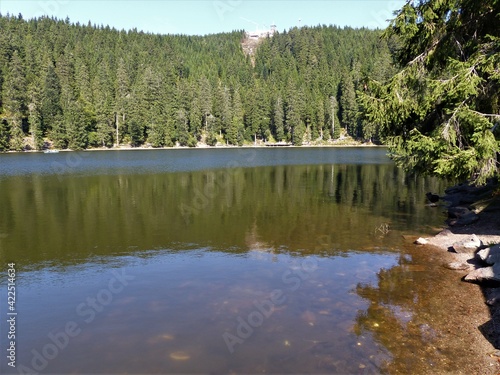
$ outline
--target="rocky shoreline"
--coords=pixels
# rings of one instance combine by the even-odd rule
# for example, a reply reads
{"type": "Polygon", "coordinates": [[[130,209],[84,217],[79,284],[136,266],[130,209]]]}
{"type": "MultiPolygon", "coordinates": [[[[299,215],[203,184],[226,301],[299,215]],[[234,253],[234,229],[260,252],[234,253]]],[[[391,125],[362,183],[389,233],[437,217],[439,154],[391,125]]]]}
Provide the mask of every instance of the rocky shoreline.
{"type": "Polygon", "coordinates": [[[419,245],[430,246],[446,251],[453,257],[453,261],[442,265],[447,268],[463,274],[462,281],[478,284],[490,311],[491,320],[486,329],[480,329],[482,334],[496,350],[494,352],[496,357],[500,357],[500,198],[500,185],[498,181],[492,179],[485,186],[477,187],[467,184],[462,184],[449,188],[442,200],[448,202],[447,210],[448,218],[446,222],[448,227],[431,238],[420,238],[414,242],[419,245]]]}

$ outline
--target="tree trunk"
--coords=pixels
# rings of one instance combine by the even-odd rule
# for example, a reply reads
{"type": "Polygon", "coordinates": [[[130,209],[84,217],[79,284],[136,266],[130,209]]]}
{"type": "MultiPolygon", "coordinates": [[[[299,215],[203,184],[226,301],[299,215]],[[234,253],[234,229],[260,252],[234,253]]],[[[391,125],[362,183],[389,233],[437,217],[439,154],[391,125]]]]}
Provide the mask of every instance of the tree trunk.
{"type": "Polygon", "coordinates": [[[117,112],[115,115],[116,132],[116,147],[120,146],[119,145],[119,117],[117,112]]]}

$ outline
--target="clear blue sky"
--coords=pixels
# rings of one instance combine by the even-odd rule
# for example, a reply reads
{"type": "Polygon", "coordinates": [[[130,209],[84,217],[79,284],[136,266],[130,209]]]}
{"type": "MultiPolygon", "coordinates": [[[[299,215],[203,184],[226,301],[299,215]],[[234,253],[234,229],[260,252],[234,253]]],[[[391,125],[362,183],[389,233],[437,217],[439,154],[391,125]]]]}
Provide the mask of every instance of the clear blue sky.
{"type": "Polygon", "coordinates": [[[314,26],[320,24],[358,27],[383,28],[387,26],[386,20],[392,17],[392,12],[404,4],[405,0],[291,0],[273,0],[269,1],[249,0],[151,0],[144,1],[126,0],[0,0],[0,12],[4,15],[8,13],[16,15],[21,13],[25,19],[47,15],[62,19],[69,17],[71,21],[87,24],[89,20],[96,25],[108,25],[117,29],[129,29],[136,28],[150,33],[199,35],[245,29],[250,31],[268,28],[274,21],[279,31],[295,26],[304,25],[314,26]]]}

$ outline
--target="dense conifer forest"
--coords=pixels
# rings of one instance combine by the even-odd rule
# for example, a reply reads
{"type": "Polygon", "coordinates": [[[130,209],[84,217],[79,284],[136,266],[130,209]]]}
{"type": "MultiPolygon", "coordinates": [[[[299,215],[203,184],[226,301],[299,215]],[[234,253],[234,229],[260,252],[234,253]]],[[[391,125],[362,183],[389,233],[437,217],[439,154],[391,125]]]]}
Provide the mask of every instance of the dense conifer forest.
{"type": "Polygon", "coordinates": [[[395,73],[391,50],[395,48],[391,39],[382,39],[380,30],[343,28],[322,25],[284,30],[271,37],[263,38],[251,54],[245,53],[242,46],[246,38],[244,31],[203,36],[149,34],[138,30],[120,31],[106,26],[86,25],[45,17],[25,21],[22,16],[0,15],[0,150],[42,149],[49,145],[59,149],[81,149],[122,145],[162,147],[175,146],[196,146],[199,141],[213,146],[217,143],[236,145],[258,141],[276,142],[283,141],[297,145],[330,141],[344,134],[363,140],[378,139],[378,125],[369,121],[361,113],[357,98],[366,88],[367,76],[384,83],[395,73]]]}

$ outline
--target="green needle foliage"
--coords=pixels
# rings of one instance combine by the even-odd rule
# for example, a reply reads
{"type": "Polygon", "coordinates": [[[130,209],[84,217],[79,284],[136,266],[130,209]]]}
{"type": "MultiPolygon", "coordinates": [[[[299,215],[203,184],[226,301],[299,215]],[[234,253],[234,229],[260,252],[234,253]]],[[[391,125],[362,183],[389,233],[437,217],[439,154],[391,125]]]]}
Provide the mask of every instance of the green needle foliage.
{"type": "Polygon", "coordinates": [[[389,145],[392,156],[397,163],[409,170],[465,180],[469,179],[480,184],[499,174],[500,126],[500,31],[500,0],[422,0],[408,2],[397,14],[384,34],[385,38],[397,40],[399,45],[395,53],[397,61],[403,69],[386,82],[369,80],[366,91],[359,92],[359,103],[366,121],[380,124],[380,131],[389,145]]]}

